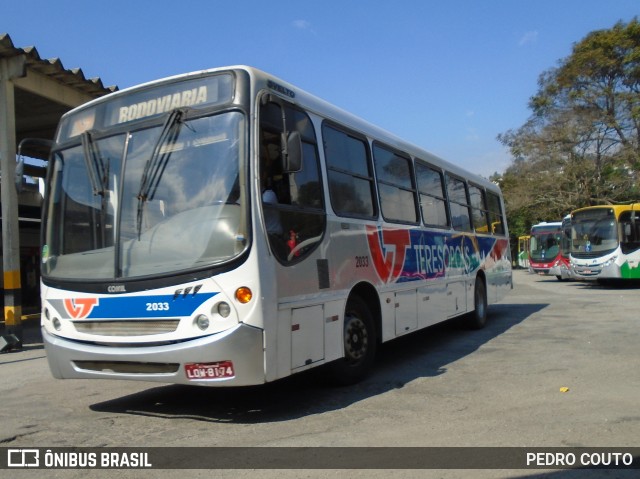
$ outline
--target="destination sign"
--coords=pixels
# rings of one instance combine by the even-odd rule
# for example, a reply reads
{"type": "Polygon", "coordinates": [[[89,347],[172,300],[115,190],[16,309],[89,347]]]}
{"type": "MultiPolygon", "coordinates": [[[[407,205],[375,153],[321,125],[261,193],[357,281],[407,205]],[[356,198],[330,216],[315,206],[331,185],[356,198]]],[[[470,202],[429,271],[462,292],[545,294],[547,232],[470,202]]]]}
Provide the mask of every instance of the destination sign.
{"type": "Polygon", "coordinates": [[[198,108],[227,103],[233,99],[234,87],[234,77],[230,72],[187,80],[177,80],[173,82],[136,88],[126,92],[109,95],[99,102],[90,107],[81,109],[76,113],[72,113],[62,120],[59,133],[58,141],[64,141],[77,136],[90,129],[99,130],[126,123],[165,114],[177,108],[198,108]]]}
{"type": "MultiPolygon", "coordinates": [[[[150,116],[167,112],[177,108],[207,103],[210,96],[209,87],[205,86],[199,86],[201,87],[181,91],[126,106],[120,107],[118,111],[118,118],[117,123],[121,123],[135,120],[150,116]]],[[[217,92],[213,94],[217,96],[217,92]]]]}

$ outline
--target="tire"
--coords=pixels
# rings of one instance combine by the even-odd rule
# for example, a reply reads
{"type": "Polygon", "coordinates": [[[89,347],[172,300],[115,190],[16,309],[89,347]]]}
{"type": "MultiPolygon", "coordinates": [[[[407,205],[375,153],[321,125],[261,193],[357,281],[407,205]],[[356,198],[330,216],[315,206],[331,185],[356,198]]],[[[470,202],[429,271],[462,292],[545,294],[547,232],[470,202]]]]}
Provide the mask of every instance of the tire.
{"type": "Polygon", "coordinates": [[[480,276],[476,278],[474,290],[474,311],[471,313],[467,325],[472,329],[481,329],[485,327],[487,320],[487,312],[488,306],[485,280],[480,276]]]}
{"type": "Polygon", "coordinates": [[[353,296],[348,300],[344,320],[344,357],[332,362],[329,366],[333,381],[339,385],[350,385],[359,382],[369,373],[374,362],[377,344],[376,330],[373,317],[366,303],[359,296],[353,296]]]}

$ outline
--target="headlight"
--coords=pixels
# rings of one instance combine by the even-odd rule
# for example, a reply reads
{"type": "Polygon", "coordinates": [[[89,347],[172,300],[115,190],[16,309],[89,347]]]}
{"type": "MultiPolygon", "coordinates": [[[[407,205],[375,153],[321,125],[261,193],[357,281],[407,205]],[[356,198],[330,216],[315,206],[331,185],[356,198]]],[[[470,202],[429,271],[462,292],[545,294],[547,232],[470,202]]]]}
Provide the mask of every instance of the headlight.
{"type": "Polygon", "coordinates": [[[226,302],[222,302],[217,305],[217,312],[222,318],[226,318],[230,315],[231,311],[230,305],[226,302]]]}
{"type": "Polygon", "coordinates": [[[605,268],[613,264],[617,259],[617,255],[613,256],[603,263],[603,268],[605,268]]]}
{"type": "Polygon", "coordinates": [[[202,331],[206,330],[209,326],[209,319],[206,315],[202,314],[201,314],[196,317],[195,322],[199,329],[203,330],[202,331]]]}

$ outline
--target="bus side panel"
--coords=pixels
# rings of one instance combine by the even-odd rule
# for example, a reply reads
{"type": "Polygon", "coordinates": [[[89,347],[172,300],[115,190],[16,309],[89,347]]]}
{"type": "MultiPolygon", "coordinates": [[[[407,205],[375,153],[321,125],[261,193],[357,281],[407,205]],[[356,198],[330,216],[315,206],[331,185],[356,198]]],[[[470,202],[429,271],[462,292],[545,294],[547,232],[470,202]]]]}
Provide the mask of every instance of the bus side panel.
{"type": "Polygon", "coordinates": [[[447,315],[447,305],[446,296],[447,284],[440,282],[433,284],[426,284],[418,288],[418,302],[419,328],[428,327],[444,320],[447,315]]]}
{"type": "Polygon", "coordinates": [[[383,342],[407,333],[465,313],[473,309],[473,290],[478,273],[482,269],[487,279],[487,300],[491,304],[499,300],[511,287],[511,275],[508,240],[500,237],[484,236],[446,231],[433,231],[410,227],[387,227],[365,224],[356,220],[339,220],[329,215],[324,241],[309,258],[290,266],[276,264],[278,295],[278,378],[287,375],[287,371],[304,369],[322,361],[326,362],[342,356],[344,339],[341,333],[344,321],[344,306],[351,291],[358,283],[368,283],[378,290],[378,298],[365,297],[366,302],[379,301],[379,305],[371,304],[371,311],[381,310],[381,338],[383,342]],[[323,330],[324,355],[321,359],[317,351],[303,352],[300,348],[323,330]],[[323,284],[319,279],[318,260],[328,262],[329,284],[323,284]],[[299,320],[303,316],[311,317],[306,324],[308,336],[301,331],[305,324],[299,320]]]}
{"type": "Polygon", "coordinates": [[[640,279],[640,249],[633,252],[623,256],[624,260],[620,268],[620,274],[623,279],[633,279],[635,280],[640,279]]]}

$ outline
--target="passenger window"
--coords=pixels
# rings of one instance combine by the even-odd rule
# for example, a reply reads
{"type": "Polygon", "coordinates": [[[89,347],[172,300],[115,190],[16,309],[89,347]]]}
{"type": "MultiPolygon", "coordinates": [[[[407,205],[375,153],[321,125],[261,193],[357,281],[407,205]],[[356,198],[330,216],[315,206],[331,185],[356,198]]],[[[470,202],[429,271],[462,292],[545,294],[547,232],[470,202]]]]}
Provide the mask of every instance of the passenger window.
{"type": "Polygon", "coordinates": [[[415,165],[417,182],[423,221],[426,225],[442,227],[449,227],[444,187],[443,177],[442,173],[434,169],[419,161],[416,161],[415,165]]]}
{"type": "Polygon", "coordinates": [[[485,198],[484,190],[470,184],[469,189],[470,202],[472,210],[472,216],[473,226],[476,232],[481,233],[490,233],[488,225],[488,213],[485,198]]]}
{"type": "Polygon", "coordinates": [[[459,231],[472,231],[469,210],[469,201],[468,201],[466,184],[463,180],[447,175],[447,190],[449,197],[451,216],[451,220],[453,228],[459,231]]]}
{"type": "Polygon", "coordinates": [[[382,215],[388,221],[416,224],[418,221],[415,190],[411,166],[411,162],[409,158],[378,145],[374,145],[374,161],[377,177],[382,215]]]}
{"type": "Polygon", "coordinates": [[[290,264],[300,261],[313,251],[319,245],[324,232],[326,221],[317,149],[317,143],[313,125],[308,115],[283,101],[278,100],[266,103],[262,108],[260,119],[260,172],[263,214],[271,249],[276,257],[284,264],[290,264]],[[283,137],[293,132],[299,132],[302,142],[302,156],[301,169],[294,171],[287,171],[283,159],[282,148],[283,137]],[[283,112],[286,119],[283,124],[283,112]]]}
{"type": "Polygon", "coordinates": [[[330,198],[333,209],[338,215],[350,217],[374,218],[378,215],[374,200],[373,176],[371,171],[367,145],[366,141],[336,128],[325,123],[322,128],[324,148],[327,166],[330,198]]]}

